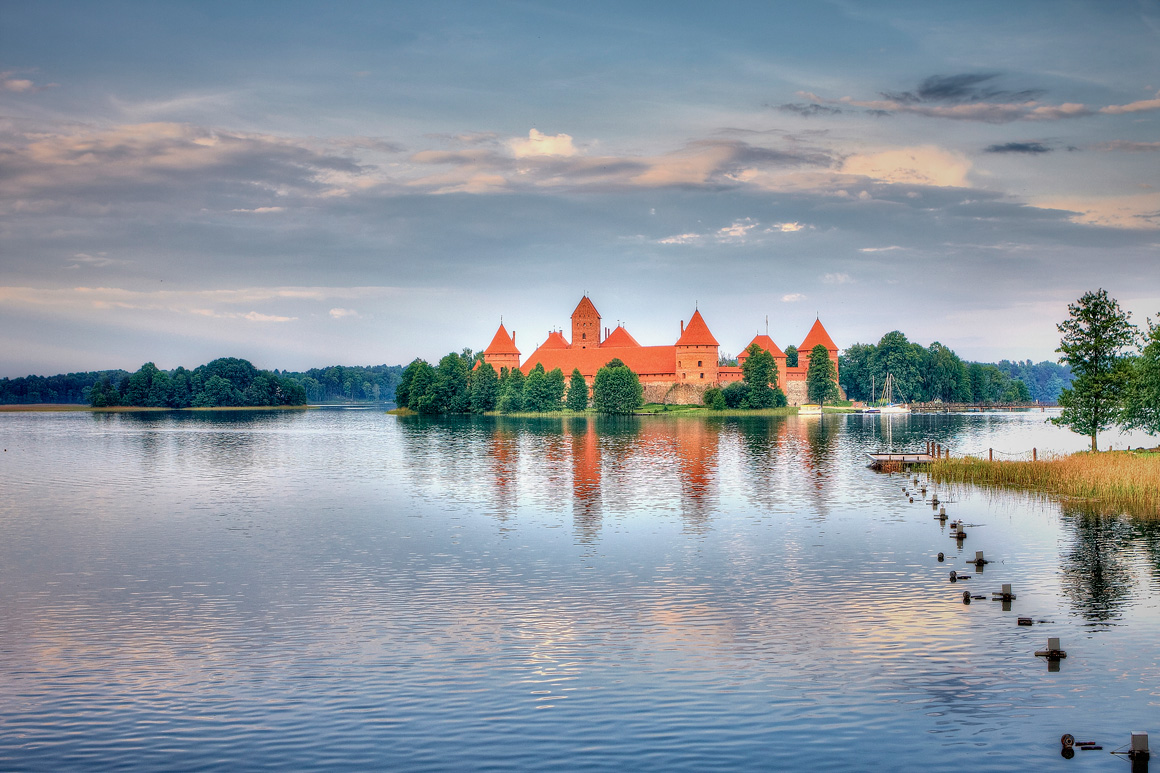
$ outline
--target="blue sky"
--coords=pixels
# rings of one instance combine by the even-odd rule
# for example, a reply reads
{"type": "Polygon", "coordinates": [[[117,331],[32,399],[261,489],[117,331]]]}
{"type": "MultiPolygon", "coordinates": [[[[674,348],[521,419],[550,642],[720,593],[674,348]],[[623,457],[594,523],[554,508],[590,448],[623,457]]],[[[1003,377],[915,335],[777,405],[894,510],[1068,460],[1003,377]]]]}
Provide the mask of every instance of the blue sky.
{"type": "Polygon", "coordinates": [[[1160,5],[1153,2],[812,3],[5,3],[0,28],[0,376],[112,367],[195,365],[220,355],[245,356],[264,368],[401,362],[487,344],[502,314],[525,354],[567,318],[582,293],[588,291],[610,326],[621,320],[641,343],[671,343],[696,305],[728,352],[737,352],[764,324],[782,347],[799,342],[818,314],[842,348],[898,328],[925,345],[937,339],[970,359],[1054,359],[1055,324],[1083,291],[1103,286],[1141,321],[1160,310],[1160,5]]]}

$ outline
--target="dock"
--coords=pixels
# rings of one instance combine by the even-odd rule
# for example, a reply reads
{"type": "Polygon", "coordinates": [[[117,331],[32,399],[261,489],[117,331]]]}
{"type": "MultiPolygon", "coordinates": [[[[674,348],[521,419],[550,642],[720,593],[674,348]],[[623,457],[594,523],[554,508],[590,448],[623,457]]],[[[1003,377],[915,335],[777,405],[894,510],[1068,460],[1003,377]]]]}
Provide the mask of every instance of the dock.
{"type": "Polygon", "coordinates": [[[927,464],[935,461],[935,456],[928,453],[869,453],[868,455],[872,461],[870,466],[875,469],[880,469],[888,465],[893,467],[898,466],[902,467],[919,464],[927,464]]]}

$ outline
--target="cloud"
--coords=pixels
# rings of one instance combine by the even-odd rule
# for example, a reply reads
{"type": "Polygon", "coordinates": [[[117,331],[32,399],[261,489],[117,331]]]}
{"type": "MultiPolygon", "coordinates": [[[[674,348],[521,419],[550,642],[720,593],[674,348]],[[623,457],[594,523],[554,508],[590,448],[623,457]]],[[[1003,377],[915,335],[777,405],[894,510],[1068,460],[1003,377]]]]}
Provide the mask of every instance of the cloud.
{"type": "Polygon", "coordinates": [[[735,221],[730,225],[722,228],[717,231],[716,237],[718,241],[725,242],[744,242],[749,234],[758,224],[749,218],[744,219],[735,221]]]}
{"type": "Polygon", "coordinates": [[[664,244],[687,244],[694,243],[704,240],[704,235],[693,233],[686,233],[667,237],[662,239],[657,243],[664,244]]]}
{"type": "Polygon", "coordinates": [[[904,249],[903,247],[896,245],[891,245],[884,247],[873,247],[859,248],[858,252],[869,253],[895,251],[904,249]]]}
{"type": "Polygon", "coordinates": [[[1155,98],[1147,100],[1142,100],[1123,105],[1111,105],[1101,108],[1099,112],[1106,114],[1110,114],[1117,115],[1156,110],[1160,110],[1160,92],[1158,92],[1155,98]]]}
{"type": "Polygon", "coordinates": [[[108,257],[106,252],[98,252],[95,256],[87,253],[75,253],[69,261],[72,268],[78,268],[82,265],[91,266],[97,268],[103,268],[115,265],[124,265],[129,263],[128,261],[112,259],[108,257]]]}
{"type": "Polygon", "coordinates": [[[1129,141],[1118,140],[1112,141],[1095,146],[1099,150],[1135,152],[1160,152],[1160,142],[1135,142],[1129,141]]]}
{"type": "Polygon", "coordinates": [[[576,155],[577,151],[573,144],[573,137],[563,133],[556,135],[546,135],[533,128],[529,131],[529,135],[527,139],[520,138],[512,139],[509,144],[516,158],[523,158],[535,156],[551,156],[570,157],[576,155]]]}
{"type": "Polygon", "coordinates": [[[842,109],[829,105],[813,102],[811,103],[788,103],[777,106],[777,109],[783,112],[793,113],[803,117],[816,117],[822,115],[838,115],[844,112],[842,109]]]}
{"type": "Polygon", "coordinates": [[[1054,149],[1038,141],[1031,141],[1029,142],[1009,142],[1001,144],[994,144],[985,148],[985,152],[1001,154],[1015,153],[1020,154],[1041,154],[1050,152],[1054,149]]]}
{"type": "Polygon", "coordinates": [[[797,222],[784,222],[782,223],[776,223],[766,229],[766,233],[773,232],[791,233],[799,231],[807,226],[797,222]]]}
{"type": "Polygon", "coordinates": [[[1160,230],[1160,192],[1117,196],[1095,197],[1072,196],[1068,197],[1046,197],[1031,201],[1035,207],[1064,210],[1072,213],[1069,219],[1076,223],[1118,228],[1160,230]]]}
{"type": "Polygon", "coordinates": [[[360,316],[357,311],[350,309],[336,307],[329,310],[329,315],[335,319],[339,319],[349,317],[356,317],[360,316]]]}
{"type": "Polygon", "coordinates": [[[268,208],[270,197],[318,198],[363,189],[372,169],[343,156],[320,152],[304,142],[258,134],[218,131],[177,123],[148,123],[11,136],[0,142],[0,153],[6,157],[6,176],[0,198],[24,210],[65,209],[79,205],[102,209],[124,204],[147,206],[181,202],[183,208],[220,208],[219,201],[232,201],[231,210],[268,208]],[[254,206],[238,206],[241,201],[254,206]]]}
{"type": "Polygon", "coordinates": [[[17,93],[34,93],[44,89],[56,86],[58,84],[51,84],[37,85],[31,79],[12,77],[16,75],[16,71],[5,71],[0,73],[0,91],[5,91],[17,93]]]}
{"type": "Polygon", "coordinates": [[[848,273],[827,273],[822,277],[822,281],[827,284],[848,284],[853,282],[853,280],[848,273]]]}
{"type": "Polygon", "coordinates": [[[267,207],[259,207],[251,209],[246,209],[236,208],[230,211],[237,213],[248,213],[261,214],[276,213],[285,211],[285,208],[280,206],[269,206],[267,207]]]}
{"type": "Polygon", "coordinates": [[[887,183],[946,187],[968,187],[967,175],[971,167],[970,161],[959,154],[933,146],[919,146],[866,154],[859,154],[848,157],[840,168],[842,173],[868,177],[887,183]]]}
{"type": "Polygon", "coordinates": [[[900,92],[883,92],[882,96],[887,100],[905,105],[928,103],[944,103],[957,104],[977,102],[1026,102],[1038,99],[1043,93],[1043,89],[1026,89],[1015,91],[997,88],[990,84],[999,77],[999,73],[965,73],[950,75],[932,75],[920,82],[915,90],[900,92]]]}
{"type": "Polygon", "coordinates": [[[790,293],[782,296],[781,299],[782,302],[791,303],[800,301],[805,300],[806,296],[800,293],[790,293]]]}

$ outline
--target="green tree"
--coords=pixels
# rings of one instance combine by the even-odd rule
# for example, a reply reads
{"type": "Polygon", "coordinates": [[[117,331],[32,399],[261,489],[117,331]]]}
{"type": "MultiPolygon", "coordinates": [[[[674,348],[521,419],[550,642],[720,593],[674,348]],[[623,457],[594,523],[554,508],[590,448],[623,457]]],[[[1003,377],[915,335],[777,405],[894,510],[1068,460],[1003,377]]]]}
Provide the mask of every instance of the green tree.
{"type": "Polygon", "coordinates": [[[538,363],[525,379],[523,387],[523,410],[530,412],[546,412],[551,410],[550,401],[550,388],[547,382],[547,375],[542,363],[538,363]]]}
{"type": "Polygon", "coordinates": [[[854,344],[847,349],[839,356],[839,369],[842,386],[851,400],[869,401],[873,398],[871,394],[871,369],[875,348],[872,344],[854,344]]]}
{"type": "Polygon", "coordinates": [[[613,414],[631,414],[643,404],[643,390],[638,375],[622,364],[613,365],[620,362],[618,359],[599,369],[595,377],[593,395],[595,409],[600,413],[613,414]]]}
{"type": "Polygon", "coordinates": [[[927,399],[951,402],[961,399],[963,388],[963,363],[952,350],[938,342],[934,342],[927,348],[924,379],[927,399]]]}
{"type": "Polygon", "coordinates": [[[839,396],[836,369],[825,346],[818,344],[809,352],[809,366],[807,372],[807,391],[810,401],[819,405],[836,400],[839,396]]]}
{"type": "Polygon", "coordinates": [[[1125,400],[1122,422],[1125,428],[1142,430],[1151,435],[1160,434],[1160,319],[1154,324],[1148,319],[1148,332],[1139,355],[1133,363],[1132,372],[1125,400]]]}
{"type": "Polygon", "coordinates": [[[792,344],[785,349],[786,361],[787,367],[799,367],[799,353],[797,347],[792,344]]]}
{"type": "Polygon", "coordinates": [[[1071,387],[1060,393],[1061,415],[1050,420],[1055,424],[1069,427],[1073,432],[1090,436],[1092,452],[1097,450],[1098,433],[1112,426],[1121,413],[1123,401],[1127,394],[1132,370],[1131,359],[1123,352],[1137,340],[1136,327],[1130,323],[1130,313],[1124,311],[1102,288],[1094,292],[1087,292],[1074,304],[1068,304],[1069,318],[1056,326],[1062,336],[1057,352],[1061,353],[1060,361],[1070,365],[1074,378],[1071,387]]]}
{"type": "Polygon", "coordinates": [[[517,368],[508,369],[504,367],[500,383],[500,394],[497,404],[497,409],[502,413],[516,413],[522,411],[524,407],[524,377],[521,370],[517,368]]]}
{"type": "Polygon", "coordinates": [[[925,350],[919,345],[910,343],[901,331],[891,331],[882,337],[877,345],[872,364],[872,375],[877,389],[881,390],[887,375],[892,375],[895,386],[894,401],[899,402],[916,399],[922,395],[922,368],[925,350]]]}
{"type": "Polygon", "coordinates": [[[473,371],[471,381],[471,410],[476,413],[485,413],[494,410],[497,402],[499,385],[498,377],[494,368],[490,363],[483,362],[473,371]]]}
{"type": "Polygon", "coordinates": [[[778,373],[776,363],[771,353],[753,343],[747,350],[748,357],[742,366],[743,381],[747,389],[745,400],[746,407],[757,409],[772,408],[776,402],[775,388],[778,382],[778,373]]]}
{"type": "Polygon", "coordinates": [[[238,406],[242,404],[243,398],[241,392],[222,376],[214,375],[205,381],[204,388],[195,396],[194,405],[200,407],[238,406]]]}
{"type": "Polygon", "coordinates": [[[561,368],[555,368],[547,374],[548,405],[550,411],[558,411],[562,410],[566,387],[564,375],[561,368]]]}
{"type": "Polygon", "coordinates": [[[588,402],[588,387],[586,382],[578,368],[574,368],[570,378],[570,382],[567,394],[567,408],[572,411],[579,412],[586,410],[588,402]]]}
{"type": "Polygon", "coordinates": [[[732,409],[739,409],[747,406],[748,387],[741,381],[729,383],[721,392],[725,404],[725,408],[732,409]]]}

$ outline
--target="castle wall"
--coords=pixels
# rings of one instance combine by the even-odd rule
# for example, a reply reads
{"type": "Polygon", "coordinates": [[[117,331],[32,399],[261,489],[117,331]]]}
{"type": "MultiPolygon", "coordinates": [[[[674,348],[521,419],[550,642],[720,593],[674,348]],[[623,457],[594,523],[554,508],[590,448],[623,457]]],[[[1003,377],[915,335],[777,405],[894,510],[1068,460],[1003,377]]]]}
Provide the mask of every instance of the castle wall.
{"type": "Polygon", "coordinates": [[[645,402],[673,405],[699,405],[703,403],[704,392],[711,387],[716,386],[716,383],[679,383],[670,380],[642,383],[645,402]]]}

